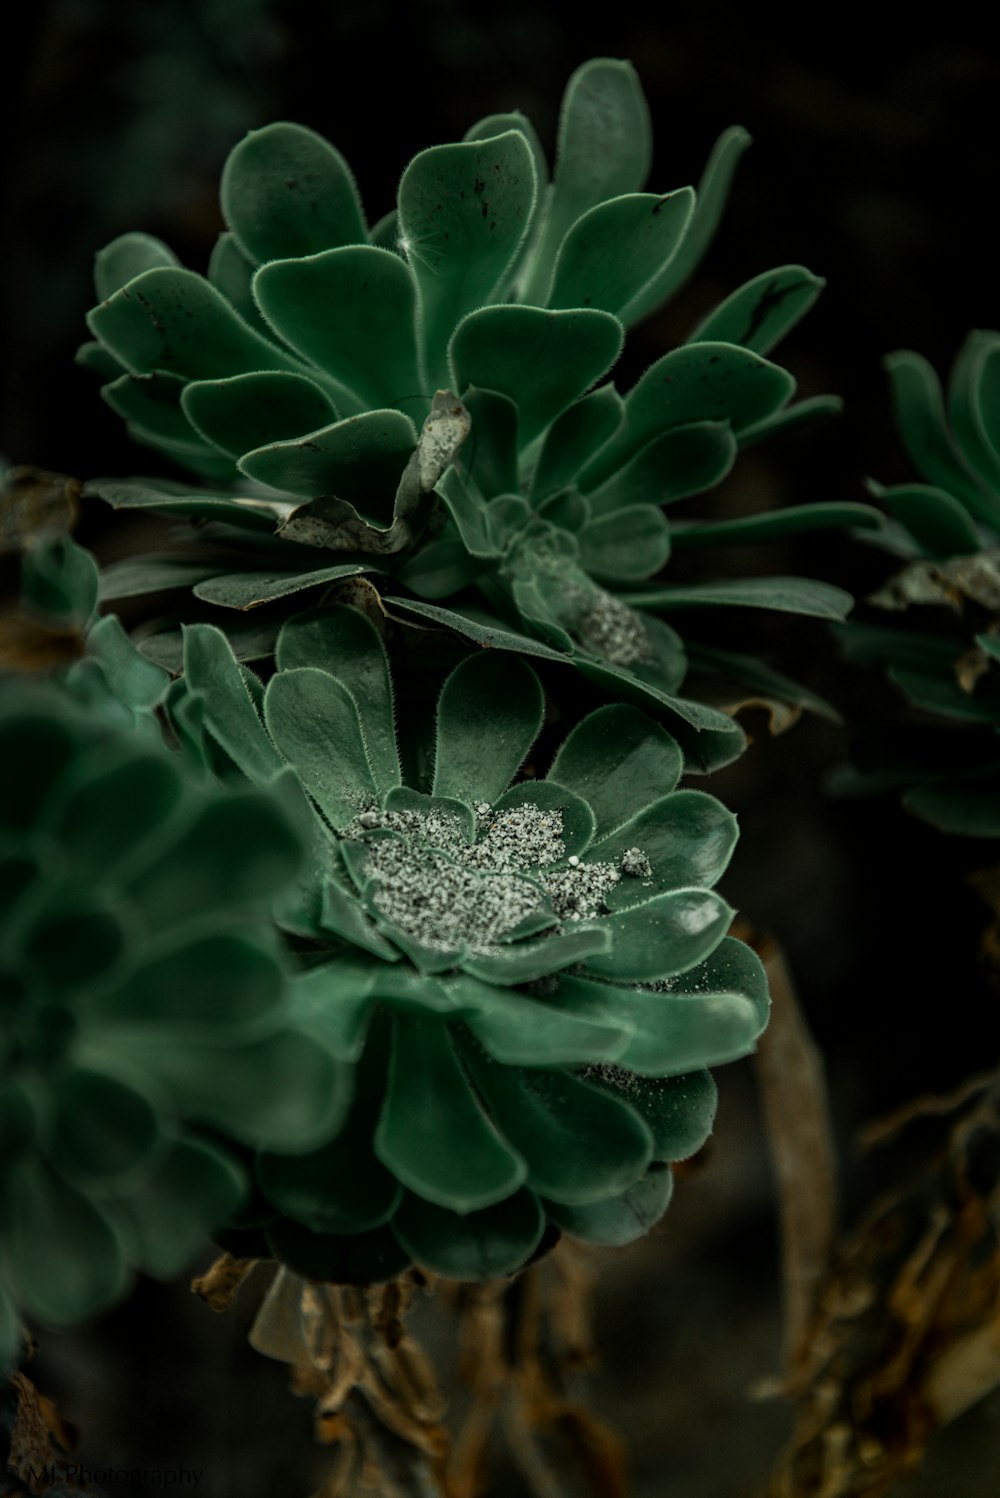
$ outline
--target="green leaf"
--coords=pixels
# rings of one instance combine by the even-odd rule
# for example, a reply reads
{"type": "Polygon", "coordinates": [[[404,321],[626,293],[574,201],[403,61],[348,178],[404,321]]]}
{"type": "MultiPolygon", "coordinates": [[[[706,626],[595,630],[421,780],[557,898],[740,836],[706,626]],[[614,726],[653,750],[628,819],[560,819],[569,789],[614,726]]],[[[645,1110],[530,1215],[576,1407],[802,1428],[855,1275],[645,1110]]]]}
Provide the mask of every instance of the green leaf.
{"type": "Polygon", "coordinates": [[[549,1066],[613,1060],[624,1051],[635,1029],[631,1021],[621,1015],[615,1003],[619,991],[608,985],[589,984],[582,1004],[574,1004],[574,994],[562,995],[567,983],[565,975],[558,977],[559,1004],[517,991],[479,983],[462,975],[461,983],[474,984],[466,1023],[489,1054],[506,1065],[549,1066]],[[596,1000],[591,990],[599,990],[596,1000]]]}
{"type": "Polygon", "coordinates": [[[185,679],[192,690],[204,692],[206,700],[206,726],[223,749],[254,783],[266,783],[285,763],[268,738],[249,693],[240,667],[224,634],[214,626],[206,624],[183,625],[185,679]]]}
{"type": "Polygon", "coordinates": [[[79,346],[74,356],[74,363],[96,374],[104,380],[114,380],[124,373],[121,363],[97,340],[87,340],[79,346]]]}
{"type": "Polygon", "coordinates": [[[522,1189],[506,1200],[476,1212],[458,1214],[408,1194],[393,1221],[393,1230],[398,1240],[418,1265],[432,1273],[456,1280],[485,1282],[512,1273],[521,1268],[538,1248],[546,1220],[535,1195],[522,1189]]]}
{"type": "Polygon", "coordinates": [[[264,320],[253,296],[252,285],[255,266],[241,251],[231,231],[223,231],[217,238],[212,250],[207,271],[207,279],[226,298],[245,321],[257,332],[272,339],[273,333],[264,320]]]}
{"type": "Polygon", "coordinates": [[[368,956],[353,951],[299,974],[292,981],[291,1009],[296,1024],[316,1037],[332,1055],[345,1062],[356,1063],[363,1054],[371,1016],[372,998],[382,966],[373,962],[368,956]]]}
{"type": "Polygon", "coordinates": [[[610,381],[572,404],[557,418],[545,436],[532,481],[531,494],[533,503],[576,482],[578,475],[590,457],[616,432],[624,417],[624,402],[610,381]]]}
{"type": "Polygon", "coordinates": [[[344,563],[322,568],[275,573],[250,571],[213,577],[196,585],[194,589],[195,596],[205,601],[227,607],[245,610],[309,589],[329,584],[346,577],[359,575],[372,569],[362,563],[344,563]]]}
{"type": "Polygon", "coordinates": [[[519,441],[523,446],[537,436],[567,407],[608,371],[621,351],[624,336],[621,324],[607,312],[586,309],[550,311],[528,306],[486,306],[469,313],[457,327],[449,345],[449,356],[459,393],[471,384],[496,391],[516,402],[519,412],[519,441]]]}
{"type": "Polygon", "coordinates": [[[663,1076],[735,1060],[752,1052],[767,1022],[769,1003],[766,975],[756,954],[742,943],[726,936],[704,962],[668,981],[663,992],[618,989],[615,996],[623,1011],[623,1023],[631,1022],[634,1033],[616,1063],[642,1075],[663,1076]]]}
{"type": "Polygon", "coordinates": [[[101,396],[110,407],[125,420],[142,428],[149,437],[167,441],[193,443],[197,437],[181,408],[180,401],[185,385],[184,377],[160,371],[147,374],[124,374],[101,388],[101,396]]]}
{"type": "Polygon", "coordinates": [[[375,1153],[403,1184],[431,1203],[464,1213],[484,1208],[511,1196],[526,1179],[526,1163],[504,1144],[476,1101],[452,1048],[447,1027],[443,1022],[396,1013],[393,1017],[393,1039],[385,1102],[375,1135],[375,1153]]]}
{"type": "Polygon", "coordinates": [[[399,187],[398,204],[401,246],[419,287],[419,318],[425,358],[422,388],[446,385],[446,350],[453,331],[465,313],[488,304],[507,275],[528,232],[536,200],[535,171],[532,150],[519,128],[488,140],[436,146],[417,154],[404,173],[399,187]]]}
{"type": "Polygon", "coordinates": [[[445,535],[423,546],[395,572],[397,579],[420,597],[434,599],[450,597],[460,592],[479,575],[480,563],[470,555],[465,545],[455,536],[445,535]]]}
{"type": "Polygon", "coordinates": [[[207,1237],[238,1209],[246,1193],[246,1175],[233,1159],[209,1141],[192,1137],[180,1140],[155,1172],[130,1190],[126,1201],[118,1210],[125,1217],[134,1246],[134,1255],[146,1272],[162,1279],[171,1279],[184,1272],[206,1245],[207,1237]]]}
{"type": "MultiPolygon", "coordinates": [[[[471,420],[471,439],[466,450],[468,461],[466,476],[485,498],[518,492],[520,486],[518,466],[519,414],[517,401],[495,390],[482,389],[474,385],[463,391],[462,399],[471,420]]],[[[452,470],[448,469],[439,483],[437,491],[447,497],[440,486],[452,470]]]]}
{"type": "Polygon", "coordinates": [[[213,286],[197,274],[180,268],[161,267],[145,272],[87,314],[87,323],[92,332],[132,373],[143,374],[161,370],[191,379],[219,378],[259,369],[298,368],[298,361],[252,330],[213,286]]]}
{"type": "Polygon", "coordinates": [[[872,507],[858,503],[833,501],[794,506],[732,520],[702,523],[672,522],[671,531],[674,546],[679,549],[689,546],[749,544],[784,536],[805,533],[824,528],[851,528],[878,529],[883,523],[881,515],[872,507]]]}
{"type": "MultiPolygon", "coordinates": [[[[714,487],[731,470],[738,453],[738,443],[727,421],[703,421],[676,428],[655,436],[587,494],[592,514],[597,517],[607,514],[616,515],[622,509],[635,504],[668,504],[714,487]]],[[[600,451],[594,460],[595,465],[602,462],[600,451]]]]}
{"type": "Polygon", "coordinates": [[[544,1202],[549,1219],[571,1236],[587,1243],[619,1247],[634,1241],[646,1234],[664,1214],[672,1196],[673,1178],[669,1166],[654,1163],[644,1177],[620,1196],[587,1205],[574,1207],[544,1202]]]}
{"type": "Polygon", "coordinates": [[[670,554],[671,534],[670,526],[660,511],[648,503],[619,507],[614,513],[598,517],[583,528],[579,535],[581,564],[589,574],[600,579],[628,582],[644,580],[659,571],[665,564],[670,554]]]}
{"type": "Polygon", "coordinates": [[[418,437],[411,419],[396,410],[371,410],[335,423],[298,440],[276,442],[246,453],[238,462],[239,469],[253,479],[304,498],[333,494],[353,505],[363,517],[378,526],[387,527],[393,522],[395,491],[418,437]]]}
{"type": "Polygon", "coordinates": [[[687,586],[669,585],[625,595],[630,606],[671,610],[715,606],[755,607],[834,620],[842,620],[853,606],[854,600],[850,594],[830,584],[811,579],[791,577],[757,577],[687,586]]]}
{"type": "Polygon", "coordinates": [[[751,688],[765,699],[775,699],[777,703],[787,703],[810,710],[832,722],[839,723],[843,720],[837,711],[829,703],[794,680],[762,663],[758,656],[721,650],[696,644],[689,644],[689,659],[693,670],[704,670],[751,688]]]}
{"type": "Polygon", "coordinates": [[[973,693],[966,692],[959,684],[953,668],[947,670],[894,667],[888,673],[890,678],[914,704],[931,712],[973,722],[1000,723],[1000,680],[990,677],[973,693]]]}
{"type": "Polygon", "coordinates": [[[484,503],[471,492],[455,467],[449,467],[435,485],[435,491],[444,501],[464,548],[472,558],[484,560],[494,560],[499,554],[498,548],[490,536],[487,521],[487,509],[484,503]]]}
{"type": "Polygon", "coordinates": [[[505,813],[529,806],[551,815],[558,814],[561,822],[561,839],[565,847],[561,858],[580,854],[585,851],[593,838],[595,823],[593,813],[585,800],[569,789],[548,778],[544,780],[524,780],[513,786],[494,802],[492,822],[495,827],[502,828],[505,813]]]}
{"type": "Polygon", "coordinates": [[[913,484],[885,488],[870,481],[869,490],[884,503],[894,517],[905,527],[925,553],[938,559],[959,555],[972,555],[980,549],[980,538],[966,508],[947,491],[927,485],[913,484]]]}
{"type": "Polygon", "coordinates": [[[276,663],[281,671],[314,666],[330,672],[349,693],[358,716],[363,742],[380,800],[392,787],[400,785],[401,777],[395,731],[393,687],[385,648],[376,627],[358,609],[344,605],[332,605],[297,614],[282,627],[276,647],[276,663]]]}
{"type": "Polygon", "coordinates": [[[304,785],[331,824],[338,830],[349,824],[359,812],[378,803],[378,790],[367,755],[357,708],[347,688],[327,672],[312,666],[278,672],[269,682],[265,697],[265,720],[272,738],[298,773],[304,785]]]}
{"type": "Polygon", "coordinates": [[[107,602],[188,586],[216,575],[222,563],[193,562],[180,555],[153,555],[116,562],[100,573],[100,601],[107,602]]]}
{"type": "Polygon", "coordinates": [[[740,451],[747,451],[766,437],[793,429],[818,417],[836,415],[842,411],[844,402],[841,397],[832,395],[817,395],[794,403],[755,423],[742,429],[739,435],[740,451]]]}
{"type": "Polygon", "coordinates": [[[551,308],[599,308],[627,323],[627,309],[641,297],[644,291],[675,254],[685,234],[694,209],[695,195],[690,187],[661,196],[647,193],[633,193],[600,202],[577,219],[564,239],[556,260],[553,284],[546,304],[551,308]]]}
{"type": "Polygon", "coordinates": [[[559,750],[549,772],[551,778],[583,798],[594,812],[596,821],[595,838],[607,836],[639,810],[674,788],[683,768],[682,757],[675,741],[657,724],[633,707],[611,704],[596,710],[576,725],[559,750]]]}
{"type": "Polygon", "coordinates": [[[567,232],[586,211],[606,200],[642,189],[651,163],[652,141],[648,108],[637,75],[629,62],[608,58],[594,58],[583,64],[571,77],[564,92],[560,113],[554,179],[524,299],[545,304],[554,260],[567,232]]]}
{"type": "Polygon", "coordinates": [[[603,919],[600,924],[569,923],[562,931],[547,933],[535,939],[518,941],[497,949],[496,953],[483,953],[462,958],[461,965],[464,971],[487,982],[508,986],[531,982],[591,958],[598,959],[610,950],[610,937],[603,919]]]}
{"type": "Polygon", "coordinates": [[[795,382],[788,372],[747,349],[725,343],[700,342],[681,346],[660,357],[644,374],[626,397],[626,420],[623,429],[604,446],[580,476],[584,493],[598,486],[654,436],[659,436],[663,430],[706,421],[727,421],[736,433],[778,410],[794,392],[795,382]]]}
{"type": "Polygon", "coordinates": [[[202,437],[234,458],[268,443],[300,436],[326,426],[336,420],[337,413],[330,400],[314,381],[305,376],[285,371],[257,371],[224,379],[190,383],[184,391],[181,402],[186,419],[202,437]]]}
{"type": "Polygon", "coordinates": [[[826,283],[803,266],[791,264],[760,274],[734,292],[700,323],[688,339],[689,343],[704,341],[736,344],[764,355],[810,310],[826,283]]]}
{"type": "Polygon", "coordinates": [[[586,1081],[620,1099],[647,1124],[653,1135],[653,1160],[674,1161],[687,1159],[701,1149],[711,1133],[717,1105],[717,1089],[710,1072],[702,1070],[671,1077],[640,1077],[614,1065],[598,1065],[586,1069],[582,1074],[586,1081]]]}
{"type": "Polygon", "coordinates": [[[163,1142],[160,1120],[149,1099],[121,1080],[84,1067],[72,1067],[60,1078],[56,1100],[57,1106],[52,1148],[62,1175],[74,1184],[85,1187],[97,1184],[105,1188],[117,1186],[149,1163],[163,1142]]]}
{"type": "Polygon", "coordinates": [[[367,245],[353,245],[295,260],[278,260],[261,267],[253,281],[254,296],[269,324],[293,349],[329,375],[352,396],[351,410],[398,405],[420,398],[424,388],[418,372],[415,331],[416,287],[410,268],[393,252],[367,245]]]}
{"type": "Polygon", "coordinates": [[[63,1181],[40,1160],[31,1156],[8,1169],[3,1188],[5,1229],[4,1246],[6,1266],[20,1309],[50,1326],[68,1326],[106,1308],[125,1292],[127,1276],[120,1239],[104,1215],[92,1203],[63,1181]]]}
{"type": "Polygon", "coordinates": [[[21,598],[29,610],[51,619],[64,627],[82,629],[90,620],[96,608],[99,594],[99,579],[97,565],[93,556],[68,536],[44,536],[21,555],[21,598]]]}
{"type": "Polygon", "coordinates": [[[488,652],[469,656],[452,671],[443,686],[438,702],[433,793],[469,802],[484,801],[492,803],[504,792],[520,768],[540,731],[544,713],[544,696],[535,673],[520,659],[488,652]]]}
{"type": "Polygon", "coordinates": [[[126,481],[101,479],[88,481],[84,488],[84,497],[98,496],[116,509],[146,509],[155,513],[174,514],[186,517],[202,517],[257,532],[273,532],[275,523],[275,512],[270,504],[256,500],[238,499],[228,494],[213,493],[164,479],[143,479],[126,481]]]}
{"type": "Polygon", "coordinates": [[[661,274],[644,291],[628,310],[627,318],[629,326],[652,313],[677,292],[699,265],[718,227],[737,164],[751,142],[749,134],[739,125],[726,130],[715,143],[697,189],[695,211],[687,232],[678,250],[661,274]]]}
{"type": "Polygon", "coordinates": [[[182,801],[182,781],[174,758],[157,748],[141,752],[131,743],[118,755],[102,748],[97,762],[89,756],[81,756],[61,776],[47,797],[43,812],[34,819],[40,831],[52,835],[71,858],[76,877],[82,880],[116,875],[123,858],[140,864],[160,852],[160,836],[170,825],[182,801]]]}
{"type": "Polygon", "coordinates": [[[567,655],[523,634],[514,631],[498,620],[477,617],[464,609],[439,607],[425,602],[390,596],[385,600],[394,609],[413,614],[449,628],[478,644],[489,647],[566,663],[567,655]]]}
{"type": "Polygon", "coordinates": [[[908,789],[902,801],[907,810],[946,833],[991,839],[1000,836],[1000,785],[995,781],[985,784],[979,783],[967,786],[920,787],[908,789]]]}
{"type": "Polygon", "coordinates": [[[97,296],[102,301],[108,300],[126,284],[145,271],[159,267],[179,267],[179,262],[171,249],[157,238],[144,233],[130,232],[119,236],[97,252],[95,258],[94,277],[97,296]]]}
{"type": "Polygon", "coordinates": [[[883,363],[889,377],[894,409],[901,437],[911,458],[931,485],[949,492],[959,498],[972,516],[995,530],[1000,530],[1000,498],[986,490],[959,451],[948,428],[940,384],[935,372],[926,359],[914,352],[900,351],[886,357],[883,363]]]}
{"type": "Polygon", "coordinates": [[[343,156],[331,145],[308,128],[288,122],[277,122],[251,132],[232,150],[222,171],[221,204],[225,219],[243,252],[256,263],[306,255],[336,246],[367,242],[367,231],[353,178],[343,156]]]}
{"type": "Polygon", "coordinates": [[[588,971],[622,981],[642,981],[662,979],[688,970],[704,960],[715,948],[725,934],[733,915],[732,907],[713,891],[700,889],[677,889],[654,896],[643,904],[615,912],[601,921],[611,936],[611,951],[588,958],[585,966],[588,971]]]}
{"type": "Polygon", "coordinates": [[[994,491],[1000,490],[1000,424],[994,414],[1000,370],[1000,333],[975,330],[968,335],[952,370],[949,385],[949,413],[953,429],[963,456],[984,483],[994,491]]]}
{"type": "Polygon", "coordinates": [[[518,1069],[499,1065],[480,1051],[469,1046],[467,1057],[477,1087],[504,1138],[528,1163],[527,1187],[555,1200],[573,1204],[593,1202],[628,1189],[645,1171],[652,1158],[653,1141],[651,1131],[625,1102],[563,1071],[518,1069]]]}
{"type": "Polygon", "coordinates": [[[656,892],[690,886],[711,887],[727,869],[738,834],[735,816],[714,797],[700,791],[687,789],[673,792],[651,803],[608,837],[593,844],[591,858],[619,862],[628,849],[638,847],[649,859],[653,873],[642,881],[626,876],[612,893],[611,902],[616,910],[627,897],[630,904],[649,899],[648,879],[656,892]]]}

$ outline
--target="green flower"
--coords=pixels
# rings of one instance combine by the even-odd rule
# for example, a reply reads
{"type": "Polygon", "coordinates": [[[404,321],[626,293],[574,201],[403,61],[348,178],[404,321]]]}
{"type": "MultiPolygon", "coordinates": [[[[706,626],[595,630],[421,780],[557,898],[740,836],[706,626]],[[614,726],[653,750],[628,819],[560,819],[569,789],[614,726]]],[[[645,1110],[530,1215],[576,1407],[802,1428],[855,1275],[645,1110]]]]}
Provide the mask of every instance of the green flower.
{"type": "MultiPolygon", "coordinates": [[[[396,210],[369,230],[348,167],[336,149],[302,126],[281,122],[252,133],[233,150],[222,175],[223,233],[205,279],[180,267],[166,246],[141,234],[124,235],[97,256],[98,296],[82,358],[109,378],[103,394],[138,439],[222,484],[211,491],[155,481],[100,481],[90,488],[110,502],[207,520],[199,550],[173,550],[110,570],[106,597],[193,584],[200,599],[240,610],[275,604],[358,572],[384,573],[397,604],[482,641],[483,629],[504,628],[526,653],[556,652],[605,685],[723,735],[731,759],[744,740],[722,715],[677,697],[690,662],[801,702],[808,694],[739,653],[686,649],[672,625],[693,609],[749,606],[841,619],[852,603],[842,589],[783,576],[683,584],[658,581],[673,549],[749,543],[819,526],[879,523],[864,505],[810,505],[724,522],[667,521],[664,508],[713,487],[731,470],[740,449],[837,402],[825,397],[789,406],[796,382],[765,355],[811,306],[824,283],[797,264],[762,274],[732,294],[681,345],[659,358],[623,397],[609,379],[628,328],[660,307],[692,273],[714,232],[735,165],[750,137],[737,128],[721,137],[699,186],[659,195],[643,191],[652,152],[647,106],[630,64],[599,58],[578,69],[564,94],[553,180],[530,122],[520,113],[487,117],[458,142],[423,150],[402,173],[396,210]]],[[[261,648],[258,632],[244,643],[238,621],[232,634],[245,659],[261,648]]]]}
{"type": "Polygon", "coordinates": [[[285,970],[266,912],[302,863],[302,846],[275,793],[246,787],[226,791],[196,780],[166,747],[151,714],[136,722],[123,704],[99,689],[102,668],[93,658],[73,666],[74,683],[5,680],[0,695],[0,1320],[0,1364],[15,1354],[22,1314],[59,1327],[99,1311],[123,1293],[134,1268],[163,1276],[176,1274],[245,1195],[245,1176],[229,1146],[302,1149],[327,1132],[347,1104],[345,1069],[290,1019],[285,970]]]}
{"type": "Polygon", "coordinates": [[[715,1089],[703,1068],[751,1051],[766,1019],[766,983],[754,953],[725,935],[733,912],[712,888],[727,865],[736,837],[735,819],[711,795],[675,788],[684,761],[675,740],[635,707],[612,704],[588,715],[568,734],[546,774],[516,779],[542,727],[544,701],[536,675],[520,657],[488,650],[464,659],[447,677],[437,699],[435,736],[397,743],[389,663],[375,628],[359,610],[335,605],[287,621],[277,641],[277,672],[258,695],[218,629],[202,624],[186,629],[185,673],[172,698],[194,752],[253,778],[270,778],[279,762],[292,766],[313,810],[309,868],[282,917],[302,953],[293,1002],[297,1020],[355,1071],[354,1103],[343,1130],[313,1154],[257,1155],[259,1196],[240,1224],[264,1231],[269,1249],[300,1272],[330,1279],[384,1280],[413,1259],[440,1273],[473,1280],[514,1270],[561,1229],[594,1242],[626,1242],[654,1222],[668,1203],[671,1177],[665,1163],[697,1149],[711,1125],[715,1089]]]}
{"type": "Polygon", "coordinates": [[[923,715],[922,724],[860,736],[854,751],[854,767],[838,777],[844,790],[903,789],[906,808],[945,831],[985,837],[1000,837],[1000,757],[996,736],[1000,726],[1000,407],[996,398],[1000,370],[1000,334],[976,330],[967,337],[950,375],[947,410],[938,378],[926,360],[914,352],[895,353],[887,361],[900,433],[910,456],[926,481],[885,488],[873,482],[868,487],[889,509],[893,521],[874,539],[905,563],[870,600],[881,609],[907,613],[904,628],[871,621],[839,626],[839,635],[850,658],[886,669],[889,679],[923,715]]]}

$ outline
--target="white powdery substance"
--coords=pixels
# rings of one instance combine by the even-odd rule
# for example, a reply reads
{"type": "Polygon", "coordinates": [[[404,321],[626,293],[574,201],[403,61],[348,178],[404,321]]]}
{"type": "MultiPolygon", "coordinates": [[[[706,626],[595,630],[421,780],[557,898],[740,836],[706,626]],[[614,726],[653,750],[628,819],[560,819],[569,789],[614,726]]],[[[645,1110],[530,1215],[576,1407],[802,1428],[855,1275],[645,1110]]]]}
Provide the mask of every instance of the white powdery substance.
{"type": "Polygon", "coordinates": [[[476,807],[476,838],[466,843],[461,819],[442,811],[364,811],[345,830],[345,837],[364,839],[366,833],[382,828],[399,836],[367,839],[368,856],[365,873],[375,886],[374,901],[380,912],[404,934],[428,947],[443,951],[495,952],[500,942],[528,917],[545,911],[543,893],[548,896],[558,921],[589,919],[607,912],[606,895],[621,879],[621,869],[611,862],[585,863],[571,856],[562,868],[551,868],[565,858],[562,812],[527,804],[495,812],[483,802],[476,807]]]}

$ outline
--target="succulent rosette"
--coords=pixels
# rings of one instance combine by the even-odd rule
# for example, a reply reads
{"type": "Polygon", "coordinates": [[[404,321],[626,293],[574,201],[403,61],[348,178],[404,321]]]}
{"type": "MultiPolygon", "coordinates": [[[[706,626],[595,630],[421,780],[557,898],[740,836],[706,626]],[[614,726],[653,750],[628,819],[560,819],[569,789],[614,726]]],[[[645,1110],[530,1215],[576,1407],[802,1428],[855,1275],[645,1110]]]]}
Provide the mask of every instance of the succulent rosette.
{"type": "MultiPolygon", "coordinates": [[[[238,1152],[247,1148],[302,1149],[329,1131],[350,1100],[346,1068],[292,1020],[282,956],[266,913],[297,873],[303,857],[298,835],[275,790],[217,787],[168,750],[151,714],[137,727],[127,706],[99,688],[103,668],[94,657],[72,668],[76,681],[4,679],[0,693],[0,1089],[0,1365],[15,1355],[22,1315],[59,1327],[100,1311],[124,1292],[134,1269],[168,1277],[179,1272],[247,1193],[238,1152]]],[[[156,670],[139,657],[139,673],[156,670]]]]}
{"type": "Polygon", "coordinates": [[[877,608],[906,616],[897,624],[885,624],[871,611],[866,619],[838,626],[839,636],[850,658],[885,669],[891,682],[922,715],[921,724],[860,734],[853,752],[854,764],[837,778],[842,790],[902,789],[908,810],[946,831],[986,837],[1000,836],[1000,494],[1000,333],[975,330],[967,337],[951,372],[946,399],[933,367],[917,352],[897,352],[887,361],[900,435],[923,480],[887,488],[873,482],[868,487],[890,512],[892,522],[872,539],[903,562],[869,602],[877,608]]]}
{"type": "Polygon", "coordinates": [[[247,1252],[271,1252],[302,1273],[330,1279],[385,1280],[413,1260],[441,1274],[474,1280],[516,1270],[561,1230],[596,1243],[628,1242],[658,1218],[671,1195],[669,1162],[695,1151],[711,1128],[715,1090],[705,1067],[750,1052],[767,1018],[764,973],[751,949],[725,935],[733,912],[714,889],[736,842],[736,820],[713,796],[675,786],[684,764],[677,743],[633,705],[611,704],[585,716],[569,733],[545,774],[519,774],[543,725],[544,695],[534,671],[517,655],[485,650],[461,660],[440,687],[434,733],[397,741],[393,680],[379,632],[361,610],[336,604],[288,620],[277,641],[275,675],[255,688],[220,631],[207,624],[185,630],[185,673],[173,690],[171,707],[193,753],[255,779],[292,767],[311,809],[311,853],[296,896],[280,917],[300,952],[292,1005],[298,1022],[355,1071],[354,1103],[342,1130],[308,1154],[257,1152],[257,1196],[232,1243],[247,1252]]]}
{"type": "MultiPolygon", "coordinates": [[[[673,550],[754,542],[820,526],[878,523],[878,513],[858,504],[806,505],[722,522],[668,521],[667,509],[714,486],[730,472],[741,448],[838,402],[824,396],[790,405],[796,381],[765,355],[812,305],[824,283],[800,265],[781,266],[743,285],[622,395],[609,378],[628,328],[660,307],[692,273],[713,234],[747,133],[735,128],[721,136],[699,186],[658,195],[644,190],[653,151],[647,106],[631,64],[597,58],[576,71],[564,94],[552,180],[534,129],[521,113],[488,116],[461,141],[421,151],[402,174],[397,208],[369,229],[349,167],[335,148],[303,126],[281,122],[249,134],[231,153],[222,176],[223,232],[205,278],[181,267],[167,246],[140,233],[121,236],[97,256],[97,305],[81,358],[106,377],[103,394],[138,439],[217,483],[209,489],[162,481],[98,481],[89,488],[110,502],[199,519],[199,542],[111,568],[103,584],[108,598],[190,584],[207,603],[279,615],[299,595],[360,571],[380,574],[399,605],[482,640],[484,629],[502,627],[528,654],[551,650],[618,692],[723,733],[723,717],[678,696],[690,659],[678,630],[694,609],[749,606],[840,619],[852,601],[841,589],[795,577],[677,583],[661,578],[673,550]]],[[[696,652],[699,667],[761,684],[763,665],[719,650],[696,652]]],[[[244,660],[262,651],[262,631],[235,618],[225,626],[244,660]]],[[[774,675],[765,685],[787,700],[809,695],[774,675]]],[[[146,646],[175,663],[170,639],[146,646]]]]}

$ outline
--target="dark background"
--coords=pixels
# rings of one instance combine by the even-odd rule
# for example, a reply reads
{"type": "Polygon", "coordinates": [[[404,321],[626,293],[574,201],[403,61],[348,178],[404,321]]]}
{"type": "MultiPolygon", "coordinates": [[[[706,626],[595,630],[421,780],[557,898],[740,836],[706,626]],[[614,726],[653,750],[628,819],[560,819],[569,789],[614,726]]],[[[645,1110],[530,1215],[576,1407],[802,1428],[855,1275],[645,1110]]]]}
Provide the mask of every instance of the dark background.
{"type": "MultiPolygon", "coordinates": [[[[830,9],[780,27],[755,8],[702,8],[697,21],[618,4],[584,24],[575,5],[510,2],[490,14],[452,1],[323,5],[259,0],[52,0],[23,9],[21,45],[7,51],[0,137],[11,149],[2,187],[0,454],[78,476],[170,471],[133,446],[72,355],[84,332],[93,251],[128,228],[159,234],[199,271],[221,226],[215,187],[225,154],[246,129],[286,116],[325,133],[351,161],[371,222],[392,206],[398,176],[416,149],[460,136],[479,115],[518,106],[533,118],[551,155],[560,93],[570,72],[590,55],[626,56],[636,64],[652,109],[656,143],[651,188],[662,192],[696,179],[719,131],[740,122],[753,134],[719,235],[700,272],[672,305],[629,338],[625,384],[741,281],[782,262],[800,261],[829,280],[823,298],[778,351],[805,393],[840,392],[846,413],[757,448],[712,503],[718,514],[809,500],[862,499],[866,474],[893,483],[911,474],[892,429],[880,358],[895,347],[917,347],[944,371],[969,327],[997,325],[995,213],[1000,57],[985,35],[942,9],[881,30],[878,8],[852,16],[830,9]]],[[[741,762],[709,785],[741,815],[742,839],[724,892],[783,942],[828,1065],[850,1217],[875,1179],[851,1142],[862,1121],[923,1090],[940,1090],[995,1062],[1000,1034],[996,996],[980,972],[976,949],[986,914],[964,879],[995,856],[992,846],[947,839],[906,817],[893,801],[831,803],[822,782],[845,749],[840,729],[811,718],[777,741],[762,735],[741,762]]],[[[637,1498],[750,1498],[787,1427],[781,1406],[748,1402],[747,1388],[779,1365],[776,1247],[771,1184],[749,1063],[724,1070],[718,1134],[702,1169],[684,1181],[660,1231],[630,1250],[600,1253],[599,1330],[606,1363],[594,1386],[596,1404],[622,1427],[633,1453],[637,1498]]],[[[84,1429],[84,1455],[94,1464],[203,1466],[206,1498],[306,1494],[319,1475],[306,1409],[284,1392],[282,1371],[244,1346],[246,1314],[214,1319],[180,1288],[147,1286],[94,1332],[46,1338],[37,1373],[84,1429]]],[[[837,703],[846,717],[892,715],[891,689],[844,667],[820,624],[773,625],[740,618],[741,644],[773,649],[776,661],[837,703]]],[[[900,1489],[901,1498],[996,1498],[1000,1491],[1000,1402],[988,1401],[941,1438],[925,1477],[900,1489]]],[[[886,574],[885,559],[857,543],[823,535],[715,560],[713,566],[821,575],[863,596],[886,574]]],[[[107,517],[100,506],[85,513],[79,537],[102,549],[107,517]]]]}

